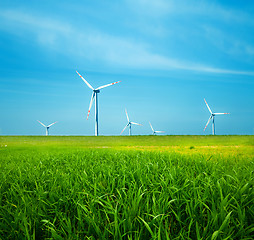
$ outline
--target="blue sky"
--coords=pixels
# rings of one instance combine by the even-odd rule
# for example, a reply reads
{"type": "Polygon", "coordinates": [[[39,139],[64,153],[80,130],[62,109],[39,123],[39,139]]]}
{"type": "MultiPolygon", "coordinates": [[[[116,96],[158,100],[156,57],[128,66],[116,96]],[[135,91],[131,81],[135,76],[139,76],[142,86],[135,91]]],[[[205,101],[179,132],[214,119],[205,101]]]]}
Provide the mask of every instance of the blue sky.
{"type": "Polygon", "coordinates": [[[208,126],[205,133],[203,129],[209,117],[209,112],[204,102],[205,97],[213,112],[229,112],[230,115],[216,117],[216,134],[254,134],[254,11],[254,1],[247,1],[165,0],[150,1],[144,0],[101,1],[95,0],[71,1],[0,1],[0,101],[1,105],[0,135],[40,135],[46,132],[36,119],[48,124],[58,121],[50,130],[51,135],[94,135],[94,105],[88,122],[86,117],[92,92],[77,75],[76,70],[94,87],[121,80],[119,84],[103,89],[99,95],[99,130],[101,135],[119,135],[127,122],[124,110],[126,107],[132,121],[142,123],[143,127],[133,126],[133,134],[150,134],[149,120],[157,130],[164,130],[167,134],[211,134],[212,125],[208,126]]]}

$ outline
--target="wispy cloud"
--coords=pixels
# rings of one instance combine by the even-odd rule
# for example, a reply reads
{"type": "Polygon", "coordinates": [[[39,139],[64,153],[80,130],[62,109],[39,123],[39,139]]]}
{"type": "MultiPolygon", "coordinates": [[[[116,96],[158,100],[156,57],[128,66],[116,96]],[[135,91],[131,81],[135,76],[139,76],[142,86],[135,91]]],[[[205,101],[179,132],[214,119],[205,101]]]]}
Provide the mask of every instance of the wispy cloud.
{"type": "Polygon", "coordinates": [[[46,44],[54,45],[56,42],[58,37],[62,36],[66,36],[71,33],[71,26],[65,22],[64,24],[51,18],[37,16],[27,13],[20,11],[6,9],[8,10],[0,10],[0,18],[2,18],[2,24],[1,28],[12,33],[21,37],[24,37],[28,32],[36,34],[36,39],[39,43],[46,44]]]}
{"type": "MultiPolygon", "coordinates": [[[[248,71],[239,71],[227,69],[222,69],[202,64],[187,62],[180,59],[175,59],[168,56],[163,56],[153,51],[152,46],[147,43],[141,42],[134,39],[115,36],[93,29],[80,29],[66,22],[59,21],[41,16],[35,15],[13,10],[0,10],[0,18],[3,24],[0,28],[13,34],[23,37],[29,34],[33,41],[37,41],[38,44],[44,47],[58,51],[72,57],[81,62],[85,59],[92,61],[100,61],[117,66],[134,68],[153,69],[159,69],[168,70],[172,69],[192,71],[212,73],[229,74],[254,75],[254,72],[248,71]]],[[[252,51],[250,47],[250,52],[252,51]]]]}
{"type": "Polygon", "coordinates": [[[204,28],[206,39],[223,52],[233,57],[237,58],[241,57],[246,58],[246,57],[250,58],[254,58],[254,46],[250,44],[241,36],[232,35],[230,31],[226,33],[225,32],[217,28],[215,28],[211,26],[205,26],[202,28],[204,28]]]}
{"type": "Polygon", "coordinates": [[[215,3],[214,1],[204,0],[196,1],[198,0],[169,0],[171,1],[165,0],[150,1],[148,0],[126,0],[127,4],[132,10],[138,14],[145,15],[149,15],[152,17],[163,17],[166,15],[170,16],[173,15],[189,15],[204,16],[208,17],[212,19],[221,20],[230,22],[235,21],[233,22],[245,23],[249,24],[254,25],[254,21],[253,16],[245,12],[234,9],[228,7],[224,7],[221,3],[215,3]]]}

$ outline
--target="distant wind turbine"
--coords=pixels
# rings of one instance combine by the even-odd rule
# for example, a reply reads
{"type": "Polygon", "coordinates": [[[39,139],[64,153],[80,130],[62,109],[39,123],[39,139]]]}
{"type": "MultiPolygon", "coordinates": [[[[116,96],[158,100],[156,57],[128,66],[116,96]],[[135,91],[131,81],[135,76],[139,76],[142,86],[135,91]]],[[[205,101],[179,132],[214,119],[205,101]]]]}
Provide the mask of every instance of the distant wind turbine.
{"type": "Polygon", "coordinates": [[[127,124],[124,128],[120,134],[121,135],[128,126],[129,128],[129,136],[133,135],[131,133],[131,128],[132,124],[137,125],[143,126],[141,124],[133,122],[130,121],[129,118],[126,108],[125,110],[128,123],[127,124]]]}
{"type": "Polygon", "coordinates": [[[213,120],[212,125],[213,123],[212,127],[212,134],[215,135],[215,116],[217,115],[221,115],[228,114],[230,113],[213,113],[210,108],[208,104],[204,98],[204,100],[208,109],[211,114],[210,118],[209,118],[207,123],[204,129],[204,132],[209,123],[212,118],[212,122],[213,120]]]}
{"type": "Polygon", "coordinates": [[[55,122],[47,126],[43,124],[43,123],[38,120],[37,120],[40,124],[46,128],[46,136],[50,135],[49,134],[49,127],[50,127],[56,123],[58,122],[55,122]]]}
{"type": "Polygon", "coordinates": [[[99,135],[98,124],[98,98],[97,94],[101,92],[99,91],[104,88],[115,84],[120,82],[121,81],[116,82],[101,86],[95,89],[76,71],[77,73],[90,89],[93,91],[91,99],[87,116],[87,121],[90,113],[90,111],[94,100],[95,98],[95,136],[97,136],[99,135]]]}
{"type": "Polygon", "coordinates": [[[164,133],[166,131],[155,131],[152,126],[150,122],[149,123],[151,128],[153,132],[153,135],[156,135],[156,133],[164,133]]]}

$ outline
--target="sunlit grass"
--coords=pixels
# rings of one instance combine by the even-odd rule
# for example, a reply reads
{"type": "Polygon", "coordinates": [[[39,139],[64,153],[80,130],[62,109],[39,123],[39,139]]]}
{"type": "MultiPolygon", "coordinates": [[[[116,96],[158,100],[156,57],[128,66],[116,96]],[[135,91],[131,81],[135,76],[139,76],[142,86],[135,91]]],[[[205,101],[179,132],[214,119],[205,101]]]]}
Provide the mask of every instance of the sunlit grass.
{"type": "Polygon", "coordinates": [[[147,136],[142,147],[142,137],[111,139],[104,138],[104,142],[95,138],[53,137],[49,138],[31,137],[21,137],[5,138],[1,138],[0,160],[0,237],[4,239],[253,239],[254,233],[254,190],[253,145],[246,136],[246,141],[234,139],[231,143],[206,139],[196,140],[186,139],[180,140],[174,145],[168,144],[174,142],[169,136],[167,140],[152,137],[151,141],[147,136]],[[240,147],[246,148],[247,152],[241,152],[240,147]],[[205,152],[208,148],[210,152],[205,152]]]}
{"type": "Polygon", "coordinates": [[[184,153],[195,153],[195,152],[204,154],[211,153],[221,153],[226,154],[231,152],[234,154],[253,155],[254,149],[254,136],[130,136],[124,136],[120,137],[112,136],[107,137],[103,136],[97,137],[88,137],[50,136],[10,136],[0,137],[0,149],[5,146],[19,148],[42,147],[65,148],[63,147],[72,148],[109,148],[119,150],[129,150],[127,149],[145,150],[174,151],[184,153]]]}

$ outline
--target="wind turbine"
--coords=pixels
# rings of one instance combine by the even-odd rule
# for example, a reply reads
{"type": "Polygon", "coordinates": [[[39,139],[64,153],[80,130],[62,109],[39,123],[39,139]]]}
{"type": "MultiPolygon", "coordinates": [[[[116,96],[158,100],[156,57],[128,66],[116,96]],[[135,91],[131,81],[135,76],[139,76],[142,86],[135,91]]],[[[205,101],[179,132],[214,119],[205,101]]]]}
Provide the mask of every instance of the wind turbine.
{"type": "Polygon", "coordinates": [[[58,122],[55,122],[47,126],[43,124],[43,123],[38,120],[37,120],[40,124],[46,128],[46,136],[50,135],[49,134],[49,127],[50,127],[56,123],[58,122]]]}
{"type": "Polygon", "coordinates": [[[212,134],[215,135],[215,120],[214,120],[216,115],[221,115],[228,114],[230,113],[213,113],[210,108],[208,104],[204,98],[204,100],[208,109],[211,114],[210,118],[209,118],[207,123],[204,129],[204,132],[209,123],[212,118],[213,123],[212,121],[213,124],[212,127],[212,134]]]}
{"type": "Polygon", "coordinates": [[[150,122],[149,123],[151,128],[153,132],[153,135],[156,135],[156,133],[164,133],[166,131],[155,131],[152,126],[150,122]]]}
{"type": "Polygon", "coordinates": [[[90,113],[90,111],[94,100],[95,98],[95,136],[97,136],[99,135],[98,126],[98,98],[97,94],[101,92],[99,91],[104,88],[115,84],[120,82],[121,81],[116,82],[101,86],[95,89],[76,71],[77,73],[90,89],[93,91],[91,99],[87,116],[87,121],[90,113]]]}
{"type": "Polygon", "coordinates": [[[124,128],[120,134],[121,135],[128,126],[129,128],[129,136],[133,135],[131,133],[131,128],[132,124],[137,125],[143,126],[141,124],[133,122],[130,121],[129,118],[126,108],[125,110],[128,123],[127,124],[124,128]]]}

